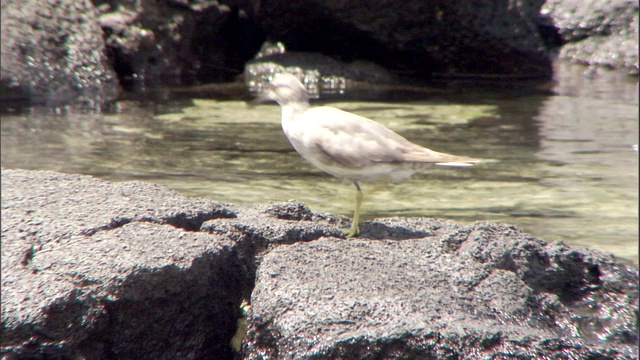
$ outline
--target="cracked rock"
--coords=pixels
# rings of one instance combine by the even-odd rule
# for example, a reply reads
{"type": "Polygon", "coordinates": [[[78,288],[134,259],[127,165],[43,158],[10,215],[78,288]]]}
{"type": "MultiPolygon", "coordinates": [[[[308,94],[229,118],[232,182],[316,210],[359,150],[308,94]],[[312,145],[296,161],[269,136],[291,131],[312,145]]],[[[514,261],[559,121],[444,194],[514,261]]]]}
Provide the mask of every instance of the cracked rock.
{"type": "Polygon", "coordinates": [[[162,186],[137,182],[112,183],[85,176],[51,172],[2,169],[2,332],[0,355],[7,359],[298,359],[353,359],[376,358],[415,359],[468,358],[566,359],[570,358],[637,359],[638,271],[601,252],[572,248],[560,242],[549,244],[511,226],[482,223],[464,226],[451,221],[421,218],[386,218],[361,224],[362,235],[356,239],[343,239],[340,229],[349,225],[348,218],[312,212],[298,201],[244,208],[202,199],[190,199],[162,186]],[[245,320],[240,306],[250,300],[251,308],[245,320]],[[244,337],[242,352],[233,352],[230,342],[234,338],[236,350],[244,337]]]}

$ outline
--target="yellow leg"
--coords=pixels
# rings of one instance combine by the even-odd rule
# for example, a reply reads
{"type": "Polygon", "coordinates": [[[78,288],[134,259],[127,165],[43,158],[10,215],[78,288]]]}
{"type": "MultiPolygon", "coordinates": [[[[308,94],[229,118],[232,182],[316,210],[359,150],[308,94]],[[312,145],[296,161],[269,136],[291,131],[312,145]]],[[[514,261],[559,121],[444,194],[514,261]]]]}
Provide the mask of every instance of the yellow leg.
{"type": "Polygon", "coordinates": [[[360,234],[359,224],[360,210],[363,198],[363,194],[359,185],[357,181],[353,181],[356,188],[356,206],[354,212],[353,220],[352,225],[350,229],[344,230],[345,237],[349,238],[357,236],[360,234]]]}

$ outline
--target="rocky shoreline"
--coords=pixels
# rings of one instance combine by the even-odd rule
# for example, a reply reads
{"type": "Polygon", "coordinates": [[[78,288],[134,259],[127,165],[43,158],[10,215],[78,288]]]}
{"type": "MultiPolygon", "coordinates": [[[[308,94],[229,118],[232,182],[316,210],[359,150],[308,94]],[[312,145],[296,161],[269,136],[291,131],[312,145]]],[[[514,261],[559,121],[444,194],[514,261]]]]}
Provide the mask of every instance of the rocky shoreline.
{"type": "Polygon", "coordinates": [[[377,219],[362,225],[363,234],[357,239],[343,239],[338,228],[347,226],[348,218],[314,213],[298,201],[245,208],[207,200],[187,198],[159,185],[137,182],[112,183],[85,176],[51,172],[2,169],[2,357],[9,359],[202,359],[385,358],[410,359],[461,358],[567,358],[638,359],[638,271],[599,251],[572,248],[562,243],[546,243],[511,226],[479,222],[469,225],[428,218],[377,219]],[[229,343],[236,333],[243,300],[252,304],[246,319],[247,331],[241,354],[234,351],[229,343]]]}

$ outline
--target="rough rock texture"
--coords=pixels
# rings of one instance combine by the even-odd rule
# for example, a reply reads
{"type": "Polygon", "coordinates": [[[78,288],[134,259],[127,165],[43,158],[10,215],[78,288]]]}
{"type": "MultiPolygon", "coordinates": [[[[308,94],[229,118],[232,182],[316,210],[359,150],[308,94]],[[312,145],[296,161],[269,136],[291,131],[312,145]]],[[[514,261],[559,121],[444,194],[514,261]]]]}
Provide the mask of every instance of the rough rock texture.
{"type": "Polygon", "coordinates": [[[105,32],[105,41],[115,68],[125,87],[150,86],[162,84],[190,84],[198,82],[227,81],[241,73],[245,61],[255,54],[264,39],[263,35],[246,17],[245,13],[238,8],[221,5],[216,1],[136,0],[109,0],[100,2],[100,24],[105,32]]]}
{"type": "Polygon", "coordinates": [[[637,0],[547,0],[542,13],[552,21],[565,45],[560,49],[560,57],[584,64],[597,65],[626,69],[637,74],[639,70],[639,6],[637,0]]]}
{"type": "Polygon", "coordinates": [[[160,186],[137,182],[111,183],[84,176],[45,172],[2,169],[2,337],[0,341],[0,355],[9,359],[67,359],[72,358],[109,359],[230,359],[234,356],[228,343],[235,333],[242,299],[249,297],[256,268],[255,253],[269,242],[289,242],[318,238],[325,234],[338,236],[337,219],[317,217],[300,203],[261,206],[254,209],[240,209],[226,204],[187,198],[160,186]],[[197,231],[206,220],[206,231],[197,231]]]}
{"type": "Polygon", "coordinates": [[[111,183],[84,176],[49,172],[2,169],[2,333],[0,355],[7,359],[227,359],[242,357],[230,349],[230,340],[243,338],[236,332],[242,299],[252,301],[243,358],[375,358],[422,359],[457,358],[583,358],[604,359],[637,358],[638,268],[629,269],[600,252],[572,249],[560,243],[550,245],[510,227],[484,223],[464,227],[449,221],[422,219],[387,219],[361,224],[362,236],[358,239],[343,240],[339,228],[349,225],[346,218],[314,213],[297,201],[246,208],[204,200],[187,198],[160,186],[137,182],[111,183]]]}
{"type": "Polygon", "coordinates": [[[185,198],[163,187],[140,183],[112,184],[89,177],[46,172],[2,170],[2,353],[12,359],[114,358],[123,359],[158,358],[199,358],[231,355],[225,342],[233,335],[237,308],[249,276],[238,257],[234,243],[224,237],[194,231],[207,219],[235,216],[234,210],[223,204],[185,198]]]}
{"type": "Polygon", "coordinates": [[[251,359],[525,359],[637,359],[638,274],[617,263],[610,257],[597,252],[571,249],[560,243],[551,245],[520,232],[516,228],[485,223],[463,226],[445,221],[419,219],[415,220],[388,220],[368,224],[361,239],[349,240],[330,238],[278,247],[265,255],[258,271],[252,302],[245,356],[251,359]]]}
{"type": "Polygon", "coordinates": [[[442,0],[436,1],[390,1],[386,0],[360,1],[311,0],[295,1],[267,0],[254,7],[256,19],[274,41],[283,41],[291,51],[314,51],[337,56],[343,60],[367,59],[397,71],[407,71],[428,76],[433,73],[445,75],[478,74],[520,75],[525,76],[549,75],[552,70],[536,23],[544,0],[451,2],[442,0]]]}
{"type": "Polygon", "coordinates": [[[55,1],[21,0],[3,0],[1,10],[1,57],[0,86],[2,98],[9,99],[27,98],[37,102],[63,103],[77,99],[89,103],[99,103],[115,98],[118,92],[118,85],[116,77],[106,57],[102,31],[98,23],[96,10],[89,1],[66,0],[55,1]]]}

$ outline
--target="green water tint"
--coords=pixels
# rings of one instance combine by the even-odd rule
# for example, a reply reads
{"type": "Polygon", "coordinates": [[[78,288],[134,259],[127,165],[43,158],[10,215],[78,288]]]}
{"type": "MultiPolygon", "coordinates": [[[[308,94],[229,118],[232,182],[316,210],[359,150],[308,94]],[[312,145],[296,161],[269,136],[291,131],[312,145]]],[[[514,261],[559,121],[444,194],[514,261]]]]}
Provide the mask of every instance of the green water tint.
{"type": "MultiPolygon", "coordinates": [[[[607,100],[558,96],[518,97],[484,96],[481,101],[469,96],[454,104],[442,98],[425,102],[343,102],[328,104],[378,121],[416,143],[441,152],[498,160],[468,168],[430,168],[399,184],[364,184],[363,227],[374,217],[417,216],[448,218],[464,223],[482,220],[513,224],[546,241],[563,240],[571,245],[608,251],[628,261],[638,262],[638,153],[630,148],[638,139],[637,105],[607,100]]],[[[192,99],[187,106],[144,107],[125,101],[117,113],[97,115],[88,114],[4,116],[2,122],[2,163],[3,167],[38,169],[88,174],[111,180],[144,180],[163,184],[188,195],[244,205],[297,199],[307,204],[312,210],[351,216],[355,193],[353,185],[324,174],[305,161],[291,148],[280,128],[280,109],[274,104],[248,108],[244,102],[192,99]]]]}

